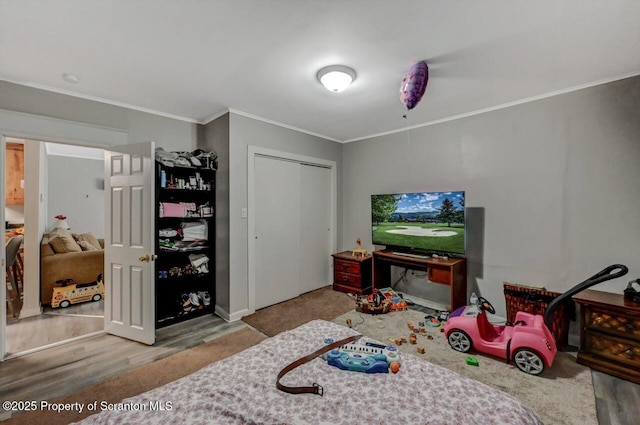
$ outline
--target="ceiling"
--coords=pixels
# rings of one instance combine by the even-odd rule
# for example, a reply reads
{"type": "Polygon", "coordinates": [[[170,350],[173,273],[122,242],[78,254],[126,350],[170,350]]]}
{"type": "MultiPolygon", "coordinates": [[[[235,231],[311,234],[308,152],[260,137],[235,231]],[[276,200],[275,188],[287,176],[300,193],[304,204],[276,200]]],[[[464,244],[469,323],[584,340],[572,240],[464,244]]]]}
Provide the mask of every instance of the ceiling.
{"type": "Polygon", "coordinates": [[[592,85],[640,74],[640,0],[619,0],[415,0],[164,0],[55,0],[0,0],[0,79],[124,106],[203,124],[229,110],[337,141],[351,141],[450,119],[592,85]],[[424,59],[429,65],[429,83],[422,101],[403,118],[406,111],[399,98],[399,84],[411,64],[424,59]],[[354,84],[342,93],[332,93],[321,87],[315,75],[322,66],[346,64],[358,72],[354,84]],[[62,73],[72,73],[80,79],[76,85],[63,80],[62,73]]]}

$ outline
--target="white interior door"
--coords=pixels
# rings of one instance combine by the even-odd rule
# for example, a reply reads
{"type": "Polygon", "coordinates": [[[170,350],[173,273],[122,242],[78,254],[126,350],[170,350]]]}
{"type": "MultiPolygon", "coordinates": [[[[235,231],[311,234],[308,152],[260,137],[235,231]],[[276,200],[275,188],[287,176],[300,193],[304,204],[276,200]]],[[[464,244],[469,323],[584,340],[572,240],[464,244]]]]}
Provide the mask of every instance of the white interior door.
{"type": "Polygon", "coordinates": [[[105,151],[105,271],[104,275],[105,289],[105,329],[108,333],[152,345],[155,341],[155,303],[153,235],[155,211],[154,158],[155,144],[151,142],[131,145],[118,146],[116,151],[105,151]]]}
{"type": "Polygon", "coordinates": [[[297,257],[299,261],[301,270],[300,293],[308,292],[325,286],[331,282],[330,274],[331,252],[331,179],[329,167],[302,164],[300,169],[301,173],[300,214],[301,229],[300,236],[301,240],[300,251],[297,257]]]}
{"type": "Polygon", "coordinates": [[[275,304],[299,296],[300,265],[297,259],[300,253],[300,163],[258,156],[255,159],[255,235],[255,308],[257,309],[275,304]]]}
{"type": "MultiPolygon", "coordinates": [[[[6,354],[6,311],[7,307],[6,298],[6,289],[4,288],[0,292],[0,361],[2,361],[6,354]]],[[[6,168],[5,159],[5,137],[0,133],[0,162],[2,171],[0,179],[0,199],[4,199],[5,195],[5,172],[6,168]]],[[[6,250],[2,249],[0,256],[0,261],[1,265],[0,270],[0,281],[6,282],[6,257],[5,259],[6,250]]],[[[0,208],[0,222],[4,222],[5,218],[4,208],[0,208]]]]}

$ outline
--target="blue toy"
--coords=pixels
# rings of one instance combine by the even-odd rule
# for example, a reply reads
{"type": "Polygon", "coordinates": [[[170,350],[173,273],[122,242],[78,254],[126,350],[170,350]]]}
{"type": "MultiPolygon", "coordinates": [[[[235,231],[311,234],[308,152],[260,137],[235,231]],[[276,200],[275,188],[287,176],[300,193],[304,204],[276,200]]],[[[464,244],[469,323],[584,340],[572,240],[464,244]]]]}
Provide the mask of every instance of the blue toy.
{"type": "Polygon", "coordinates": [[[396,346],[391,345],[387,346],[371,343],[361,344],[356,343],[352,344],[346,344],[334,349],[327,353],[326,358],[329,365],[337,367],[343,370],[347,370],[368,373],[388,373],[389,369],[395,374],[399,369],[400,359],[396,346]]]}

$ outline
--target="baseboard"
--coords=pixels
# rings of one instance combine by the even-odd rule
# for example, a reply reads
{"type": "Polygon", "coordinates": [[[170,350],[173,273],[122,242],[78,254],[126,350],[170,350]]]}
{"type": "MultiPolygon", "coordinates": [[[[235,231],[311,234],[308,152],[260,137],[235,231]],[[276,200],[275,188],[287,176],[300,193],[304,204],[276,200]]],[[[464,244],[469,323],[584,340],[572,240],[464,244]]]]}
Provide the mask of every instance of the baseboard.
{"type": "Polygon", "coordinates": [[[22,319],[29,317],[37,316],[41,314],[42,314],[43,310],[41,306],[39,307],[28,309],[24,309],[24,305],[20,312],[19,318],[22,319]]]}
{"type": "Polygon", "coordinates": [[[230,314],[223,308],[216,304],[215,309],[215,314],[223,319],[228,322],[234,322],[239,320],[248,314],[248,310],[246,309],[235,312],[230,314]]]}

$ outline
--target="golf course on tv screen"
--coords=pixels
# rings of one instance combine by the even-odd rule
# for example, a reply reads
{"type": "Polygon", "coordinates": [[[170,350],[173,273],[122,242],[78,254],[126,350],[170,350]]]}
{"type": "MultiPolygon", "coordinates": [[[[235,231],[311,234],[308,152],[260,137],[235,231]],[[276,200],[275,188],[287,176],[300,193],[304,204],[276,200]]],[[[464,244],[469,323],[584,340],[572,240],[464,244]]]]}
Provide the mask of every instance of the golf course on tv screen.
{"type": "Polygon", "coordinates": [[[423,252],[465,254],[465,216],[464,191],[456,192],[429,192],[375,195],[371,195],[372,229],[372,243],[376,245],[384,245],[390,248],[406,248],[423,252]]]}

